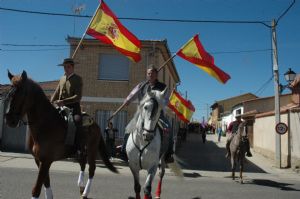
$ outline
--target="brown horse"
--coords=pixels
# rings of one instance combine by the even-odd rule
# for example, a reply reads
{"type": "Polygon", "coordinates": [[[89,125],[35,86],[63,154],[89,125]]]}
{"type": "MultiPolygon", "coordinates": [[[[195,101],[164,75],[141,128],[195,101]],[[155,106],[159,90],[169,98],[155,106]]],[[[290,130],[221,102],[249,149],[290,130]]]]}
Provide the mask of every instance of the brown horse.
{"type": "MultiPolygon", "coordinates": [[[[6,123],[11,127],[16,127],[22,120],[24,116],[27,116],[27,122],[29,126],[30,135],[29,144],[29,149],[32,154],[39,169],[38,176],[32,191],[32,199],[38,199],[39,197],[43,183],[45,187],[45,199],[52,199],[53,197],[52,191],[50,185],[49,170],[52,162],[66,158],[73,154],[75,151],[74,147],[68,146],[65,145],[65,138],[67,131],[67,126],[65,122],[50,102],[39,85],[29,78],[24,70],[21,76],[13,76],[9,71],[8,76],[11,82],[11,88],[7,95],[6,99],[9,105],[5,115],[6,123]]],[[[99,126],[95,123],[87,127],[84,127],[85,136],[84,143],[86,150],[79,156],[79,161],[81,169],[78,180],[78,184],[80,187],[83,198],[87,198],[95,171],[96,165],[96,158],[99,151],[105,165],[113,172],[118,172],[109,160],[99,126]],[[85,166],[88,161],[89,167],[89,178],[84,189],[83,179],[85,166]]]]}
{"type": "Polygon", "coordinates": [[[232,139],[232,140],[230,143],[230,149],[231,163],[232,175],[232,179],[235,180],[235,171],[237,162],[239,163],[240,169],[240,182],[243,183],[243,177],[242,172],[243,174],[245,156],[246,150],[246,144],[244,138],[246,136],[245,127],[246,123],[244,120],[239,126],[237,132],[232,139]]]}

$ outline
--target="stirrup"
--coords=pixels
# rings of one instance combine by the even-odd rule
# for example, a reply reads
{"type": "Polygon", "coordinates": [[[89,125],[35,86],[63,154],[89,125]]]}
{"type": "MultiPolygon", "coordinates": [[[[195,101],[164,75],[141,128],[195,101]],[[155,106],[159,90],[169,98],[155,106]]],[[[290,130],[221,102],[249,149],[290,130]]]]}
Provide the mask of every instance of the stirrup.
{"type": "Polygon", "coordinates": [[[246,155],[248,157],[252,157],[252,156],[251,152],[247,152],[246,155]]]}
{"type": "Polygon", "coordinates": [[[174,159],[173,154],[169,154],[171,155],[167,155],[169,156],[165,158],[165,162],[168,163],[173,163],[174,161],[174,159]]]}

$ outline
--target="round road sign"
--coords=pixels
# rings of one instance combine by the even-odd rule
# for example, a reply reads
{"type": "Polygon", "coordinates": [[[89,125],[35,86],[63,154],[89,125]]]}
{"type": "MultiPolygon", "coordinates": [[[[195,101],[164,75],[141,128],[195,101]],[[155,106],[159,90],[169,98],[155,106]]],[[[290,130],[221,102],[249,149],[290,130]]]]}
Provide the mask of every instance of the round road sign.
{"type": "Polygon", "coordinates": [[[285,134],[287,132],[288,128],[286,124],[284,123],[278,123],[275,128],[277,133],[280,134],[285,134]]]}

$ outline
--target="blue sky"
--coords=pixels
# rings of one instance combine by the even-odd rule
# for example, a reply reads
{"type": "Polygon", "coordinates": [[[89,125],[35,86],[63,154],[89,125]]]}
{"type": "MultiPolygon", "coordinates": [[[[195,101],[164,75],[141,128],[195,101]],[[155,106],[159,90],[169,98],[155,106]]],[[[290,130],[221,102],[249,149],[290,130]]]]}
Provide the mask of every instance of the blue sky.
{"type": "MultiPolygon", "coordinates": [[[[211,105],[216,101],[250,92],[260,97],[270,96],[274,95],[274,82],[270,79],[273,73],[272,68],[271,45],[271,30],[262,24],[184,23],[150,21],[120,20],[126,27],[141,40],[156,40],[167,39],[171,52],[175,52],[195,34],[199,33],[201,41],[206,50],[214,56],[216,65],[227,73],[231,75],[231,79],[224,85],[190,63],[178,57],[173,58],[182,82],[178,88],[182,94],[187,93],[188,98],[192,101],[196,108],[195,119],[200,119],[207,114],[207,107],[211,105]]],[[[7,69],[14,73],[20,73],[25,69],[31,78],[37,81],[57,80],[63,73],[62,68],[55,66],[70,55],[66,40],[67,35],[81,37],[89,22],[90,18],[80,18],[30,14],[0,10],[0,84],[8,83],[7,69]],[[63,45],[58,47],[9,46],[5,44],[30,45],[63,45]]],[[[272,19],[277,19],[289,6],[294,0],[159,0],[105,0],[107,4],[118,17],[173,19],[229,21],[263,21],[270,26],[272,19]]],[[[300,50],[300,2],[296,1],[292,8],[280,19],[277,28],[278,57],[280,80],[282,84],[286,84],[283,74],[291,67],[296,73],[300,73],[300,62],[298,58],[300,50]]],[[[73,7],[85,5],[81,15],[92,15],[98,5],[99,0],[0,0],[0,7],[24,10],[57,13],[74,14],[73,7]]]]}

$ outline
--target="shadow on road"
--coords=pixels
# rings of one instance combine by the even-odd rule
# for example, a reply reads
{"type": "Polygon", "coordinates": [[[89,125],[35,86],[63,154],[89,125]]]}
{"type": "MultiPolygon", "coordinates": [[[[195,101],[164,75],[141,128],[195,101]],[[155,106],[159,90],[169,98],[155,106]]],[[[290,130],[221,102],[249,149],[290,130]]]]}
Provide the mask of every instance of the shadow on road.
{"type": "MultiPolygon", "coordinates": [[[[185,142],[181,143],[180,147],[176,153],[178,162],[183,169],[193,170],[216,171],[223,172],[227,172],[231,171],[230,159],[225,158],[226,150],[225,148],[221,148],[217,146],[215,142],[207,140],[205,144],[202,141],[201,134],[189,133],[185,142]]],[[[251,162],[246,160],[244,172],[267,173],[256,165],[251,162]]],[[[207,135],[210,136],[215,136],[213,135],[207,135]]]]}
{"type": "Polygon", "coordinates": [[[246,184],[253,184],[257,185],[270,187],[277,188],[284,191],[300,191],[299,189],[294,189],[296,188],[288,187],[294,185],[294,184],[283,183],[274,181],[273,180],[259,179],[258,179],[254,179],[250,181],[246,184]]]}

